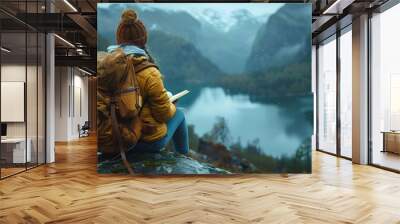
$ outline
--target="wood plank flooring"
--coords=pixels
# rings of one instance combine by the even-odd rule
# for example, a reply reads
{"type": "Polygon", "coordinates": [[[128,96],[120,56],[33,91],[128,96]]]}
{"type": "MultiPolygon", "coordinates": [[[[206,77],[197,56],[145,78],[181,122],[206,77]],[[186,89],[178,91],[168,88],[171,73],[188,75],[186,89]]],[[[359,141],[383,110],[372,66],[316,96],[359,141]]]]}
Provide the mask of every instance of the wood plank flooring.
{"type": "Polygon", "coordinates": [[[313,175],[244,175],[229,177],[134,177],[119,175],[97,175],[96,170],[96,145],[94,137],[66,144],[56,144],[56,163],[40,167],[0,181],[0,223],[211,223],[374,223],[400,223],[400,175],[368,166],[352,165],[351,162],[318,152],[313,152],[313,175]]]}
{"type": "Polygon", "coordinates": [[[375,149],[373,156],[373,161],[374,163],[382,166],[391,168],[396,170],[400,170],[400,155],[398,154],[393,153],[389,152],[383,152],[376,150],[375,149]]]}
{"type": "Polygon", "coordinates": [[[15,167],[7,168],[3,168],[5,167],[1,168],[1,173],[2,177],[6,177],[20,172],[25,171],[25,167],[21,167],[13,168],[15,167]]]}

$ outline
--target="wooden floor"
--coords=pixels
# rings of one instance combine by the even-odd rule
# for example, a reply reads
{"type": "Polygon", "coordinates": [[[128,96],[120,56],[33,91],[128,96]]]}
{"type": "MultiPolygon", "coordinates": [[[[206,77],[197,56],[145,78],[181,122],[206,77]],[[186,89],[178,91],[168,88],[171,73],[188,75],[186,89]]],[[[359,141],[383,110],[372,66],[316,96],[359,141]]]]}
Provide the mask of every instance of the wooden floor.
{"type": "Polygon", "coordinates": [[[373,156],[373,163],[379,165],[393,169],[398,170],[400,170],[400,155],[398,154],[393,153],[389,152],[383,152],[376,150],[375,149],[373,156]]]}
{"type": "Polygon", "coordinates": [[[26,170],[24,166],[24,168],[3,168],[5,167],[1,168],[1,173],[2,177],[1,175],[2,178],[5,177],[21,172],[22,172],[26,170]]]}
{"type": "Polygon", "coordinates": [[[140,177],[101,175],[96,174],[96,146],[93,138],[87,138],[83,141],[57,145],[57,163],[40,167],[0,181],[0,223],[173,223],[336,223],[400,223],[400,175],[368,166],[351,165],[351,162],[318,152],[313,152],[313,175],[263,175],[223,177],[140,177]]]}

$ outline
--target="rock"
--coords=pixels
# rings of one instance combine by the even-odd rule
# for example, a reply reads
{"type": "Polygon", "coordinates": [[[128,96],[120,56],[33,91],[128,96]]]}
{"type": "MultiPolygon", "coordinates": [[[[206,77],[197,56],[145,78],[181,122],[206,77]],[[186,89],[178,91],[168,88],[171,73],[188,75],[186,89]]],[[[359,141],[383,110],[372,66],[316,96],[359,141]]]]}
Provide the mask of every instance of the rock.
{"type": "MultiPolygon", "coordinates": [[[[164,174],[230,174],[230,172],[213,166],[207,163],[201,162],[184,155],[164,150],[164,151],[157,153],[136,153],[129,156],[129,160],[135,172],[139,174],[153,175],[164,174]]],[[[97,169],[99,173],[127,173],[127,170],[120,159],[113,161],[106,160],[98,163],[97,169]]]]}
{"type": "Polygon", "coordinates": [[[199,139],[199,143],[198,152],[207,156],[208,159],[213,161],[213,163],[219,164],[223,165],[232,164],[232,156],[231,152],[227,149],[225,145],[219,143],[215,143],[211,142],[201,139],[199,139]]]}
{"type": "Polygon", "coordinates": [[[228,149],[225,145],[208,141],[199,138],[198,154],[203,156],[202,158],[201,156],[193,157],[199,160],[205,162],[218,166],[236,173],[251,173],[256,171],[256,167],[254,165],[244,158],[240,158],[240,156],[234,153],[228,149]],[[204,161],[203,158],[207,158],[204,161]]]}

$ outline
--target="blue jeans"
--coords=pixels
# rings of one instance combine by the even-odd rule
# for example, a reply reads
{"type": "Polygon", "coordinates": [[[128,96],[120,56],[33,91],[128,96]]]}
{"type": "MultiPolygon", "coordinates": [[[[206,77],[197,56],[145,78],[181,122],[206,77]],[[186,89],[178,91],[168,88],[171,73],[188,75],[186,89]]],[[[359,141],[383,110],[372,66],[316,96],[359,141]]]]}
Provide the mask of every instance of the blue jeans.
{"type": "Polygon", "coordinates": [[[168,143],[172,139],[174,144],[175,150],[180,153],[187,154],[189,150],[188,134],[188,130],[186,125],[185,116],[182,108],[177,108],[175,114],[167,123],[167,132],[165,136],[159,140],[153,142],[149,142],[139,141],[136,146],[129,151],[136,152],[141,152],[139,151],[148,152],[160,152],[168,143]]]}

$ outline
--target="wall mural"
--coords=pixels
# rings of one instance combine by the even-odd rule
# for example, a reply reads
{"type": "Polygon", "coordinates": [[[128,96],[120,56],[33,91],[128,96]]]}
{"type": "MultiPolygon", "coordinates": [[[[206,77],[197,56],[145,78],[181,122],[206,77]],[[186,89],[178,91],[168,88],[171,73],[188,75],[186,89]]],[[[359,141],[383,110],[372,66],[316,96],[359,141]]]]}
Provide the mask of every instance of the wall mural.
{"type": "Polygon", "coordinates": [[[98,168],[98,173],[124,173],[158,175],[163,174],[217,174],[221,175],[243,173],[311,173],[311,138],[313,126],[313,97],[311,91],[311,4],[230,3],[99,3],[98,8],[98,98],[98,168]]]}

